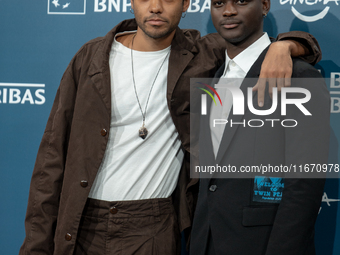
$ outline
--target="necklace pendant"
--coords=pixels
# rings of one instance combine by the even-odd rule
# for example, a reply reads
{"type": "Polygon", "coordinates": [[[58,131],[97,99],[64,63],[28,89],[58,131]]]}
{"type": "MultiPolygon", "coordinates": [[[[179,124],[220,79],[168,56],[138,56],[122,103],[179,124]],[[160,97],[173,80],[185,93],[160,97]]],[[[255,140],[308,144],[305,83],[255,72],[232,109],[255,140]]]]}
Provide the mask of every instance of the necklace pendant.
{"type": "Polygon", "coordinates": [[[144,124],[139,130],[139,135],[143,140],[147,137],[148,131],[144,126],[144,124]]]}

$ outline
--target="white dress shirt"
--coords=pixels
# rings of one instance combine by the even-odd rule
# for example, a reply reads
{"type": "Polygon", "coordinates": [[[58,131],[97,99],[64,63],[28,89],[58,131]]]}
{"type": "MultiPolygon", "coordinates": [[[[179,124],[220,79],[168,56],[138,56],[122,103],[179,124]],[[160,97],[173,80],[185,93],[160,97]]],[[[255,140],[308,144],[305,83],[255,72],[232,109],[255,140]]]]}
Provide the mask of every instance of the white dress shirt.
{"type": "MultiPolygon", "coordinates": [[[[260,38],[232,59],[229,58],[227,50],[226,51],[226,59],[224,72],[219,81],[218,84],[226,84],[229,86],[235,86],[239,88],[250,69],[255,62],[263,51],[265,49],[269,46],[271,42],[266,32],[260,38]]],[[[216,105],[212,102],[210,118],[210,125],[212,142],[215,156],[216,158],[219,147],[224,131],[225,125],[214,125],[214,119],[228,119],[229,114],[232,107],[232,94],[228,89],[224,88],[216,88],[217,93],[220,95],[223,106],[218,104],[216,105]]],[[[217,101],[217,96],[215,95],[217,101]]]]}

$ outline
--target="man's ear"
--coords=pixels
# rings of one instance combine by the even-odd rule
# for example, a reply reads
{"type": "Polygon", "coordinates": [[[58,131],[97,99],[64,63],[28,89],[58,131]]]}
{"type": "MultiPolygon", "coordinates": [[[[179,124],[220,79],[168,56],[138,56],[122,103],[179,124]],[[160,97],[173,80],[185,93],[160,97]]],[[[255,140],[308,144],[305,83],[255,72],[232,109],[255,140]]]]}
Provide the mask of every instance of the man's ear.
{"type": "Polygon", "coordinates": [[[263,8],[263,14],[267,14],[269,12],[271,3],[270,0],[262,0],[263,8]]]}
{"type": "Polygon", "coordinates": [[[183,0],[183,5],[182,12],[186,12],[189,6],[190,2],[190,0],[183,0]]]}
{"type": "Polygon", "coordinates": [[[133,1],[134,2],[135,1],[131,0],[131,9],[133,9],[134,5],[133,1]]]}

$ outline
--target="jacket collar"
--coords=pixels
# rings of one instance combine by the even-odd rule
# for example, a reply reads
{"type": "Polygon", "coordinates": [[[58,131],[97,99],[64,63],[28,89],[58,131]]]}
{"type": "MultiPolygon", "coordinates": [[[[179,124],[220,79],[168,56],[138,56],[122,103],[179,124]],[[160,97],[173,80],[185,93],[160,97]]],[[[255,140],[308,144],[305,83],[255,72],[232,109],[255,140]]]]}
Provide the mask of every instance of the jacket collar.
{"type": "MultiPolygon", "coordinates": [[[[91,63],[88,71],[88,75],[92,76],[97,73],[105,72],[109,67],[109,56],[114,38],[117,33],[122,32],[129,31],[133,31],[137,30],[137,24],[134,18],[133,19],[125,20],[121,22],[108,33],[107,33],[94,56],[91,63]]],[[[171,45],[171,51],[178,51],[196,53],[197,50],[194,44],[193,40],[188,39],[179,27],[177,27],[174,38],[171,45]]]]}
{"type": "Polygon", "coordinates": [[[98,73],[102,73],[109,70],[109,56],[114,38],[117,33],[127,31],[132,31],[137,30],[137,25],[134,19],[129,19],[131,20],[125,20],[121,22],[110,31],[109,31],[103,39],[102,42],[99,47],[92,60],[88,71],[88,76],[92,76],[98,73]]]}
{"type": "MultiPolygon", "coordinates": [[[[137,25],[135,19],[131,19],[129,20],[125,20],[120,23],[114,28],[104,37],[101,39],[96,39],[100,41],[97,49],[93,56],[87,72],[99,92],[102,96],[102,98],[109,112],[111,112],[111,90],[110,79],[109,56],[114,38],[118,32],[131,31],[137,30],[137,25]]],[[[194,42],[200,35],[198,31],[191,31],[183,32],[178,26],[177,28],[171,46],[167,82],[167,99],[169,108],[171,111],[171,106],[170,102],[172,101],[173,92],[180,77],[183,72],[196,53],[198,52],[194,42]]]]}

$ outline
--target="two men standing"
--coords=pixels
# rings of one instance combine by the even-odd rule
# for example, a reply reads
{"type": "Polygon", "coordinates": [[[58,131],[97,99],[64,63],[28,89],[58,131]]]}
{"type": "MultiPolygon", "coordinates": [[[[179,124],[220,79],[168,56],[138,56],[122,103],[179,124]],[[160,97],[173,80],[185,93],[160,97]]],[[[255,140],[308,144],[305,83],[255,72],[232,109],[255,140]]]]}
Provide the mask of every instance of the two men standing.
{"type": "MultiPolygon", "coordinates": [[[[214,34],[201,38],[199,32],[192,30],[184,31],[178,28],[181,15],[189,7],[189,1],[175,0],[135,0],[131,2],[135,15],[135,20],[123,21],[104,37],[95,39],[85,44],[76,54],[67,68],[61,81],[39,150],[31,184],[26,220],[26,236],[20,254],[178,254],[180,245],[180,231],[190,228],[197,196],[197,180],[190,179],[189,172],[190,132],[189,128],[190,106],[190,78],[201,77],[212,77],[225,60],[225,42],[219,35],[214,34]]],[[[292,46],[297,55],[305,53],[299,45],[286,41],[275,46],[287,49],[292,46]]],[[[299,40],[304,39],[313,50],[313,42],[308,35],[300,33],[299,40]]],[[[278,56],[287,56],[279,50],[278,56]]]]}

